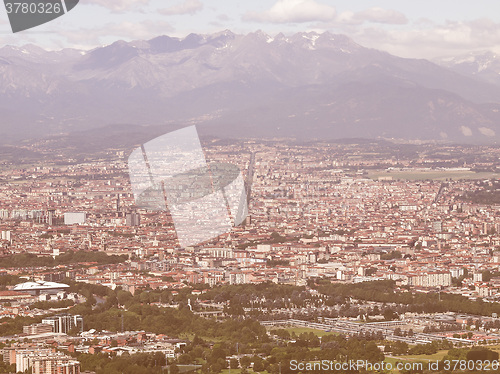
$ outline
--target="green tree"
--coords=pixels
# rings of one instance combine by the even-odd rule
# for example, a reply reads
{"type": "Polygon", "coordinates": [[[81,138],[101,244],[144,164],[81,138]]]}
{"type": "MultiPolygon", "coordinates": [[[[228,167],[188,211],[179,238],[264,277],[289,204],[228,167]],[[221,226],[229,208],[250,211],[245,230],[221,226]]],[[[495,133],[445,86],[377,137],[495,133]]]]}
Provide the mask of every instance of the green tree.
{"type": "Polygon", "coordinates": [[[239,363],[237,359],[235,358],[231,358],[230,361],[230,368],[233,369],[237,369],[239,367],[239,363]]]}
{"type": "Polygon", "coordinates": [[[169,366],[169,374],[179,374],[179,370],[178,366],[174,363],[169,366]]]}
{"type": "Polygon", "coordinates": [[[258,356],[254,356],[253,363],[254,361],[253,370],[256,372],[260,372],[265,370],[264,361],[263,359],[258,356]]]}
{"type": "Polygon", "coordinates": [[[248,368],[250,365],[252,361],[250,357],[248,356],[244,356],[240,358],[240,363],[242,368],[248,368]]]}

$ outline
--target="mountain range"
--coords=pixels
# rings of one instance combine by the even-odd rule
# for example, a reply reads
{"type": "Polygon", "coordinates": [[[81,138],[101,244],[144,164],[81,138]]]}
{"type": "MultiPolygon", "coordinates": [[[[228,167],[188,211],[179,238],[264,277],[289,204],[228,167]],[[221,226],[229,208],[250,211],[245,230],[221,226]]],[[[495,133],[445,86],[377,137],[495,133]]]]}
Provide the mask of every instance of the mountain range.
{"type": "Polygon", "coordinates": [[[287,36],[282,34],[272,37],[260,31],[244,35],[224,31],[209,35],[191,34],[184,38],[164,36],[131,42],[120,41],[88,51],[70,49],[47,51],[33,45],[0,48],[0,137],[3,143],[15,144],[26,139],[65,135],[78,138],[111,126],[128,131],[134,127],[153,127],[155,132],[166,132],[196,123],[201,134],[223,137],[254,138],[336,139],[353,137],[440,140],[466,142],[496,141],[500,133],[500,60],[492,52],[435,61],[401,58],[382,51],[363,47],[344,35],[308,32],[287,36]]]}
{"type": "Polygon", "coordinates": [[[451,69],[463,75],[474,77],[493,84],[500,85],[500,57],[494,52],[486,50],[486,51],[473,52],[463,55],[437,59],[433,61],[440,65],[451,69]]]}

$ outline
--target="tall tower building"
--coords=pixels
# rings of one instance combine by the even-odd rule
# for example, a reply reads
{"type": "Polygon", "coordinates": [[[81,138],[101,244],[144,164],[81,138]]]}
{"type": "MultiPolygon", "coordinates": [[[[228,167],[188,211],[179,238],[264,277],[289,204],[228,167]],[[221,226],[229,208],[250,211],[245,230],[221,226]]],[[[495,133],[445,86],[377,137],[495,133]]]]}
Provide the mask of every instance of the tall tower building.
{"type": "Polygon", "coordinates": [[[48,211],[48,223],[51,227],[53,225],[53,221],[54,215],[55,210],[51,209],[49,210],[48,211]]]}
{"type": "Polygon", "coordinates": [[[127,213],[126,216],[126,225],[129,226],[139,226],[140,224],[140,214],[138,213],[127,213]]]}

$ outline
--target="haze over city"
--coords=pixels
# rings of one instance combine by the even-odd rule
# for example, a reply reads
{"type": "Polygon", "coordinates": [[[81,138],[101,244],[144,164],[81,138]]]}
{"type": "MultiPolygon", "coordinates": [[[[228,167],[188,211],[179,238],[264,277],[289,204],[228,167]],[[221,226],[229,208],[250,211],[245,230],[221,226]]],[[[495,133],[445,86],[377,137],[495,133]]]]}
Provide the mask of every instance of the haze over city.
{"type": "Polygon", "coordinates": [[[499,372],[500,361],[500,4],[490,1],[400,1],[261,0],[250,2],[222,0],[72,0],[70,10],[39,26],[28,12],[48,9],[38,3],[5,4],[8,14],[0,11],[0,373],[61,374],[187,374],[456,373],[499,372]],[[35,23],[14,26],[13,8],[35,23]]]}

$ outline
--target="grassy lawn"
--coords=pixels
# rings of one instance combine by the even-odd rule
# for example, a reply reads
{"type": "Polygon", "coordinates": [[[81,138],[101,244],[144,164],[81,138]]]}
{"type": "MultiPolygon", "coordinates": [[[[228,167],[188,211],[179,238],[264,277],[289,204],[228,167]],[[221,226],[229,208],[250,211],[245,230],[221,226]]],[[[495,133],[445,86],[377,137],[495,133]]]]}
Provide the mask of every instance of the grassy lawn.
{"type": "Polygon", "coordinates": [[[191,365],[179,365],[181,364],[177,365],[179,370],[179,373],[182,373],[194,370],[201,368],[201,366],[191,365]]]}
{"type": "Polygon", "coordinates": [[[417,171],[392,171],[388,172],[384,171],[378,171],[368,172],[368,177],[375,180],[381,177],[392,177],[394,181],[398,179],[405,180],[424,180],[426,179],[439,180],[454,179],[452,180],[467,179],[486,179],[499,177],[499,174],[488,172],[478,172],[478,173],[470,171],[455,171],[437,170],[421,171],[415,170],[417,171]]]}
{"type": "Polygon", "coordinates": [[[494,344],[496,345],[484,345],[483,347],[487,348],[487,349],[495,351],[500,353],[500,345],[498,344],[494,344]]]}
{"type": "MultiPolygon", "coordinates": [[[[232,370],[227,369],[223,369],[221,372],[221,374],[239,374],[241,373],[241,369],[240,368],[238,369],[230,369],[232,370]]],[[[248,373],[253,374],[251,373],[256,373],[251,368],[247,368],[248,373]]],[[[263,371],[259,373],[262,374],[268,374],[268,372],[267,371],[263,371]]]]}
{"type": "MultiPolygon", "coordinates": [[[[392,365],[392,367],[395,368],[397,362],[402,362],[406,360],[403,360],[390,357],[386,357],[384,361],[387,363],[393,364],[392,365]]],[[[399,373],[399,371],[395,369],[394,369],[390,372],[393,373],[399,373]]]]}
{"type": "Polygon", "coordinates": [[[431,355],[424,355],[426,354],[419,355],[415,355],[397,356],[398,359],[405,360],[430,361],[429,360],[433,361],[440,360],[447,354],[448,350],[441,350],[436,353],[431,355]]]}
{"type": "Polygon", "coordinates": [[[179,338],[182,339],[186,339],[192,341],[194,338],[195,334],[189,333],[181,333],[180,335],[179,333],[179,338]]]}
{"type": "Polygon", "coordinates": [[[397,356],[385,357],[385,362],[392,364],[393,369],[390,373],[400,373],[396,368],[397,362],[403,362],[401,363],[410,362],[423,362],[425,368],[426,362],[432,361],[432,362],[440,360],[447,354],[448,350],[439,350],[436,354],[428,355],[417,355],[397,356]]]}
{"type": "MultiPolygon", "coordinates": [[[[217,343],[225,341],[224,338],[220,337],[213,337],[201,335],[197,335],[201,338],[208,341],[212,342],[217,343]]],[[[182,333],[178,335],[179,339],[183,339],[191,341],[193,341],[195,334],[189,333],[182,333]]]]}
{"type": "Polygon", "coordinates": [[[386,357],[384,361],[391,364],[393,369],[389,372],[392,373],[400,373],[402,372],[397,369],[397,363],[399,362],[405,364],[411,365],[415,365],[419,363],[422,363],[422,367],[425,369],[428,365],[425,361],[421,360],[407,360],[400,358],[398,358],[386,357]]]}
{"type": "MultiPolygon", "coordinates": [[[[313,333],[319,337],[319,336],[330,335],[328,334],[335,335],[339,333],[331,332],[326,332],[322,330],[300,327],[292,327],[290,328],[284,328],[284,330],[287,330],[290,334],[294,333],[298,336],[303,333],[307,333],[311,332],[313,333]]],[[[272,329],[276,329],[278,328],[274,328],[272,329]]]]}

